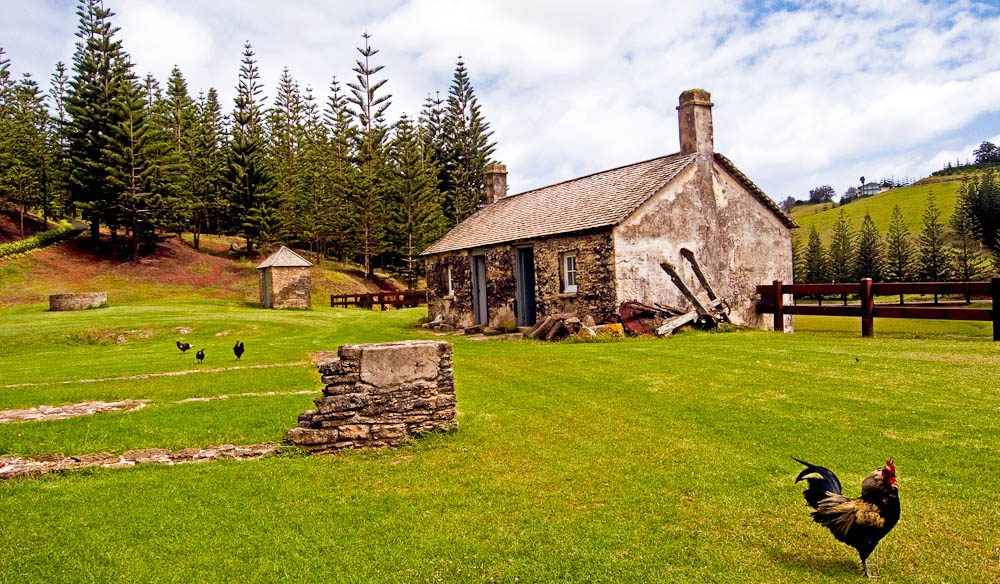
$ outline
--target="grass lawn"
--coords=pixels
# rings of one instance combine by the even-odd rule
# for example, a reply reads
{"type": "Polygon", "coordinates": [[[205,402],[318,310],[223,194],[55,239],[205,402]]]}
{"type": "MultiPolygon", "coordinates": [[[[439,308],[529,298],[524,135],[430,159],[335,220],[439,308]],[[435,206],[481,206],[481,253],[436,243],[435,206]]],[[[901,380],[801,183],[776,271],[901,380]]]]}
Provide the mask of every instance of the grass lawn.
{"type": "MultiPolygon", "coordinates": [[[[861,582],[856,554],[809,520],[790,455],[832,467],[850,496],[858,495],[861,478],[891,456],[897,461],[903,510],[901,523],[876,550],[871,563],[884,582],[983,582],[1000,580],[1000,512],[994,475],[1000,465],[996,445],[1000,430],[1000,344],[991,342],[989,324],[876,320],[877,339],[859,339],[859,319],[797,318],[797,333],[685,333],[673,338],[586,344],[453,340],[460,428],[399,449],[312,457],[288,453],[251,461],[87,471],[0,483],[0,582],[218,581],[455,582],[475,581],[670,582],[861,582]]],[[[357,310],[266,311],[231,302],[185,301],[124,305],[76,313],[48,313],[39,304],[0,310],[0,409],[126,398],[151,400],[143,410],[56,421],[0,425],[0,454],[77,453],[159,446],[174,448],[280,440],[299,412],[311,407],[311,395],[235,396],[241,393],[302,391],[321,387],[308,353],[351,343],[429,336],[413,326],[422,309],[370,313],[357,310]],[[208,351],[201,366],[173,346],[181,337],[208,351]],[[235,363],[230,348],[238,337],[248,348],[242,363],[235,363]],[[127,379],[117,378],[197,369],[223,371],[127,379]],[[177,403],[184,398],[223,395],[229,400],[177,403]]]]}

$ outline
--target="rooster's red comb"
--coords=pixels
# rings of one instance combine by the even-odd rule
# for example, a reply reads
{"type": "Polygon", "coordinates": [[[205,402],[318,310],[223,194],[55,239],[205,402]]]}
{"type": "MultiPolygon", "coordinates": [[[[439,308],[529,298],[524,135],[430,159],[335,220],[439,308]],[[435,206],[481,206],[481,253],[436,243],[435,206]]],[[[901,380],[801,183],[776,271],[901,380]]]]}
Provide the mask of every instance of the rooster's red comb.
{"type": "Polygon", "coordinates": [[[891,458],[886,461],[886,468],[894,475],[896,474],[896,470],[893,462],[891,458]]]}

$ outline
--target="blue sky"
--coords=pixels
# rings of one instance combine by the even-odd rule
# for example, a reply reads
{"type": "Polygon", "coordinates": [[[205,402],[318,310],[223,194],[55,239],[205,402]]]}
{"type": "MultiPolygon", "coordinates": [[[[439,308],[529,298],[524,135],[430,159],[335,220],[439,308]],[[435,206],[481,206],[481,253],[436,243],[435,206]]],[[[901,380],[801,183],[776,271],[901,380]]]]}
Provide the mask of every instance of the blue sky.
{"type": "MultiPolygon", "coordinates": [[[[152,73],[163,82],[174,64],[181,68],[193,93],[215,86],[231,107],[243,41],[253,42],[269,97],[283,66],[322,100],[332,76],[347,82],[362,32],[371,32],[394,97],[389,118],[417,114],[427,93],[446,92],[457,56],[463,55],[498,144],[496,157],[508,165],[512,193],[678,150],[675,106],[680,91],[700,86],[714,96],[715,145],[774,198],[805,197],[811,187],[829,183],[840,193],[864,177],[922,177],[950,160],[970,158],[972,149],[985,139],[1000,143],[1000,9],[995,2],[894,0],[817,2],[705,0],[680,2],[657,0],[509,0],[505,1],[411,0],[357,2],[293,0],[106,0],[139,74],[152,73]]],[[[71,62],[76,25],[75,3],[65,0],[4,1],[0,38],[16,76],[29,71],[44,87],[56,61],[71,62]]]]}

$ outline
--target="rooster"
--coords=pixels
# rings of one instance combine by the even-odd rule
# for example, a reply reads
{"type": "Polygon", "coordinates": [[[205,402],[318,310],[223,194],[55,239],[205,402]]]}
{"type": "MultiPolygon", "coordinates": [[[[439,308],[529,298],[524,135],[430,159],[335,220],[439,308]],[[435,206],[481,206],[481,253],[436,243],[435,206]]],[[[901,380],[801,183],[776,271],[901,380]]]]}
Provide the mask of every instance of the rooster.
{"type": "Polygon", "coordinates": [[[803,494],[807,504],[815,510],[811,514],[814,521],[830,529],[835,538],[857,550],[865,576],[870,577],[866,561],[880,540],[890,532],[899,520],[900,510],[895,467],[892,460],[887,460],[884,467],[874,470],[862,482],[860,498],[848,498],[843,495],[839,479],[833,472],[826,468],[797,459],[794,459],[807,467],[798,474],[795,483],[805,479],[809,485],[803,494]]]}
{"type": "Polygon", "coordinates": [[[205,357],[205,351],[204,349],[200,349],[196,354],[197,361],[199,364],[202,363],[205,357]]]}
{"type": "Polygon", "coordinates": [[[178,340],[176,343],[178,349],[182,351],[182,353],[186,352],[187,350],[191,349],[191,344],[186,342],[182,342],[178,340]]]}
{"type": "Polygon", "coordinates": [[[245,351],[243,341],[237,341],[233,348],[233,351],[235,355],[237,360],[240,360],[245,351]]]}

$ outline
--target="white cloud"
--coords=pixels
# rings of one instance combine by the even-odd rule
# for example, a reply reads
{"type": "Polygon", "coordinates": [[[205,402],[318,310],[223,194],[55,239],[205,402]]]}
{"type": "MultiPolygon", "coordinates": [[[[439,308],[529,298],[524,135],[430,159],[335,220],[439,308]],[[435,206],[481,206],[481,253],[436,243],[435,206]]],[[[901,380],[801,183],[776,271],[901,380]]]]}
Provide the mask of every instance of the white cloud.
{"type": "MultiPolygon", "coordinates": [[[[447,89],[457,55],[463,55],[499,145],[497,155],[510,169],[513,192],[677,150],[676,99],[681,90],[701,86],[713,92],[717,146],[775,198],[804,194],[812,187],[827,182],[842,191],[861,175],[920,175],[941,167],[945,153],[971,156],[958,150],[998,133],[997,127],[976,127],[1000,113],[1000,10],[989,5],[965,0],[955,2],[906,0],[772,3],[780,8],[764,11],[758,2],[630,0],[537,1],[431,0],[286,2],[279,6],[266,0],[107,0],[140,73],[151,72],[164,81],[174,63],[183,70],[193,94],[214,85],[230,107],[244,40],[252,41],[269,97],[284,65],[323,101],[332,75],[349,81],[361,31],[370,31],[394,97],[391,115],[417,114],[426,94],[447,89]]],[[[16,71],[30,70],[42,81],[58,59],[70,62],[76,18],[66,0],[13,5],[0,25],[0,34],[16,71]]]]}

